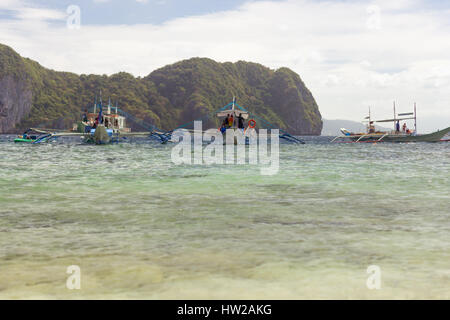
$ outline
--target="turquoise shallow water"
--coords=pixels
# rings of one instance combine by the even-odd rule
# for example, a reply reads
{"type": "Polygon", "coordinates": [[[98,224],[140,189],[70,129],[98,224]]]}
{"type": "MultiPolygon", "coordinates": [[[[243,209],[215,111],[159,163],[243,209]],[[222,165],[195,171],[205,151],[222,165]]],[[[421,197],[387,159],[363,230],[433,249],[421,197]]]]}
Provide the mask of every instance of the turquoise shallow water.
{"type": "Polygon", "coordinates": [[[320,138],[310,140],[308,145],[280,145],[280,172],[274,176],[262,176],[258,166],[245,165],[177,166],[170,162],[171,147],[152,143],[126,143],[108,146],[86,146],[74,141],[35,146],[14,144],[9,136],[0,136],[0,298],[61,298],[214,299],[218,298],[259,299],[343,298],[347,299],[450,298],[450,182],[450,144],[320,144],[320,138]],[[381,270],[381,290],[369,290],[366,285],[368,265],[378,265],[381,270]],[[81,269],[81,290],[68,290],[66,268],[77,264],[81,269]]]}

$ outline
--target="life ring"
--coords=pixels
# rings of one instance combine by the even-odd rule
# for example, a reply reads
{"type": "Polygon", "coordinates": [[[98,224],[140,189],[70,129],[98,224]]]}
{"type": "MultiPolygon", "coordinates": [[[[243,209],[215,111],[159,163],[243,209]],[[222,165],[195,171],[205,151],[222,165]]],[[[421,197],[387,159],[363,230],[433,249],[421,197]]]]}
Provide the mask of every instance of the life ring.
{"type": "Polygon", "coordinates": [[[253,119],[252,119],[248,121],[248,127],[252,129],[254,129],[256,126],[256,121],[253,119]]]}

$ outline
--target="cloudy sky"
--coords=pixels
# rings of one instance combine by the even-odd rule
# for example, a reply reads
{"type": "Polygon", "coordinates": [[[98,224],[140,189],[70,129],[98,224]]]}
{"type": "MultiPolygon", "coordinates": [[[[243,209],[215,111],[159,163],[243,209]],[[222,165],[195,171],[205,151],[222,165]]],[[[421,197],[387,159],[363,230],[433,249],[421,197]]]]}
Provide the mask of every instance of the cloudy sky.
{"type": "Polygon", "coordinates": [[[318,102],[323,117],[329,119],[347,119],[359,121],[366,115],[369,105],[375,118],[392,117],[392,101],[396,101],[398,113],[411,111],[415,101],[418,107],[419,131],[426,132],[450,126],[450,0],[376,0],[372,1],[332,0],[325,1],[299,0],[246,1],[241,0],[0,0],[0,42],[10,46],[23,56],[36,60],[44,66],[57,70],[81,73],[110,74],[124,70],[138,76],[143,76],[164,65],[195,56],[211,58],[221,62],[242,60],[258,62],[274,69],[285,66],[300,74],[318,102]]]}

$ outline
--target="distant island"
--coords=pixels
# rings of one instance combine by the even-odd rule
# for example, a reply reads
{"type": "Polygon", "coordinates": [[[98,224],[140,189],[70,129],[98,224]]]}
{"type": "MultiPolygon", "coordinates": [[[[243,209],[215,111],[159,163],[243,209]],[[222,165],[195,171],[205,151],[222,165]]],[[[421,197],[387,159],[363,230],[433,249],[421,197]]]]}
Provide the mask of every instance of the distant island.
{"type": "MultiPolygon", "coordinates": [[[[123,72],[112,75],[79,75],[67,72],[58,72],[43,67],[38,63],[27,58],[23,58],[11,48],[0,44],[0,133],[9,133],[18,132],[33,126],[43,126],[58,129],[70,128],[75,120],[79,120],[85,108],[93,105],[95,96],[101,89],[104,103],[110,97],[114,103],[118,100],[119,107],[134,116],[165,130],[173,129],[181,124],[200,118],[230,102],[235,95],[239,104],[290,133],[298,135],[320,135],[322,131],[322,118],[317,104],[312,94],[305,85],[298,74],[287,68],[273,70],[259,64],[241,61],[234,63],[219,63],[207,58],[194,58],[163,67],[142,78],[123,72]]],[[[217,126],[214,118],[204,125],[217,126]]]]}
{"type": "MultiPolygon", "coordinates": [[[[321,135],[324,136],[337,136],[341,134],[340,128],[345,128],[351,132],[359,133],[360,132],[366,132],[367,128],[363,123],[355,121],[347,120],[331,120],[323,119],[323,127],[321,135]]],[[[380,131],[389,131],[393,129],[391,129],[379,126],[376,126],[376,129],[380,131]]]]}

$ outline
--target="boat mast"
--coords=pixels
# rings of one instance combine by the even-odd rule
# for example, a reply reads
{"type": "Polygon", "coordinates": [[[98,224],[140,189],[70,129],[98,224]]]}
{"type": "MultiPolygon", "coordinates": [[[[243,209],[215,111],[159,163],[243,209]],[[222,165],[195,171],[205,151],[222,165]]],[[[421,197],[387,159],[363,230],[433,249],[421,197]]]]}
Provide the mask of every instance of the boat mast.
{"type": "Polygon", "coordinates": [[[103,111],[102,96],[102,92],[100,89],[100,107],[99,105],[100,110],[98,118],[98,122],[99,124],[103,124],[103,111]]]}
{"type": "Polygon", "coordinates": [[[235,104],[236,98],[237,97],[233,96],[232,112],[233,118],[233,129],[235,126],[234,124],[236,120],[235,108],[235,104]]]}
{"type": "Polygon", "coordinates": [[[414,122],[415,130],[415,134],[417,134],[417,123],[416,108],[416,101],[414,104],[414,122]]]}
{"type": "Polygon", "coordinates": [[[396,131],[396,109],[395,100],[393,103],[394,117],[394,131],[396,131]]]}

